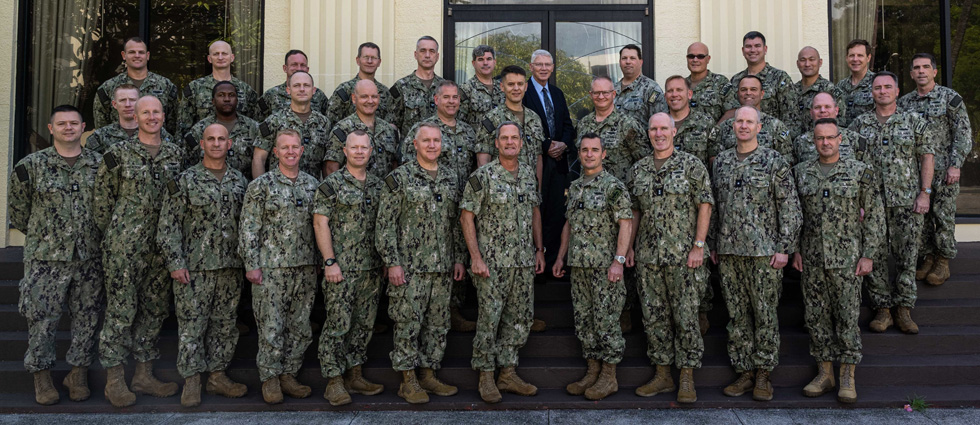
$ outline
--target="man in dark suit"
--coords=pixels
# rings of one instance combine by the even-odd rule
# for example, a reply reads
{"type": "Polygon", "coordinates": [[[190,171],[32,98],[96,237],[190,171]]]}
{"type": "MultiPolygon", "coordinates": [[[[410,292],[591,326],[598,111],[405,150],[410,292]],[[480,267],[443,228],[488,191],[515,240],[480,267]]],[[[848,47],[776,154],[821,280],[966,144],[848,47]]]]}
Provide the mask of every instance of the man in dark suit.
{"type": "Polygon", "coordinates": [[[570,116],[565,96],[562,90],[548,82],[554,72],[555,66],[552,55],[546,50],[537,50],[532,53],[530,65],[532,76],[523,99],[523,104],[537,113],[541,118],[543,124],[545,136],[542,148],[543,156],[542,201],[540,209],[542,217],[542,230],[548,274],[555,260],[560,244],[561,232],[565,223],[566,201],[565,191],[574,177],[570,172],[575,160],[569,153],[574,153],[575,129],[570,116]]]}

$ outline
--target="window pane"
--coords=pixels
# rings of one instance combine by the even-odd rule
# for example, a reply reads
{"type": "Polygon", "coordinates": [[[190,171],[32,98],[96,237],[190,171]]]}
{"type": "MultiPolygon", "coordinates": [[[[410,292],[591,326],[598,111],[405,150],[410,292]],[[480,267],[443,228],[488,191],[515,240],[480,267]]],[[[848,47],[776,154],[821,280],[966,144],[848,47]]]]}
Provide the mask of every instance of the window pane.
{"type": "Polygon", "coordinates": [[[63,104],[71,104],[80,108],[89,130],[93,129],[92,103],[98,86],[118,72],[115,66],[121,62],[120,55],[124,39],[137,34],[138,8],[136,0],[37,0],[31,6],[31,30],[26,68],[27,82],[25,100],[26,114],[23,133],[26,140],[19,140],[15,143],[27,143],[26,148],[19,151],[25,155],[50,146],[50,134],[47,129],[51,108],[63,104]]]}
{"type": "Polygon", "coordinates": [[[471,65],[473,49],[482,44],[488,45],[494,48],[497,61],[494,72],[495,76],[505,67],[509,65],[517,65],[527,69],[531,53],[536,50],[541,48],[541,23],[537,22],[457,22],[455,28],[455,81],[462,83],[475,75],[475,71],[471,65]]]}
{"type": "Polygon", "coordinates": [[[596,76],[606,76],[617,82],[623,76],[618,64],[620,48],[631,43],[642,47],[642,22],[557,22],[556,33],[557,46],[555,75],[557,86],[563,90],[567,99],[570,113],[574,122],[591,112],[593,108],[588,93],[591,87],[591,79],[596,76]]]}
{"type": "Polygon", "coordinates": [[[450,5],[512,5],[516,4],[523,5],[557,5],[561,4],[582,5],[614,5],[647,4],[649,0],[450,0],[450,5]]]}
{"type": "Polygon", "coordinates": [[[980,133],[980,3],[964,0],[952,0],[951,5],[951,52],[953,79],[952,88],[961,95],[969,113],[974,144],[973,149],[961,171],[961,193],[957,203],[957,213],[963,215],[980,215],[980,160],[978,156],[979,149],[976,142],[980,133]]]}

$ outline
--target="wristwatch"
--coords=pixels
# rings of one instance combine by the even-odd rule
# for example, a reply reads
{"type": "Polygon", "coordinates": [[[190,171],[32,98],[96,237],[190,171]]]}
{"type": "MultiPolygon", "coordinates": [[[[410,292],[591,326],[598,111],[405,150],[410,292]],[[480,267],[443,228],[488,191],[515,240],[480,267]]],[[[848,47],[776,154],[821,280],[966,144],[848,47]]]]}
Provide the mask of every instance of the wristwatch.
{"type": "Polygon", "coordinates": [[[329,258],[324,261],[325,266],[331,266],[335,264],[337,262],[335,258],[329,258]]]}
{"type": "Polygon", "coordinates": [[[621,264],[625,264],[626,260],[626,257],[624,256],[615,256],[614,258],[616,262],[620,263],[621,264]]]}
{"type": "Polygon", "coordinates": [[[931,195],[933,192],[934,191],[930,188],[922,188],[921,191],[927,193],[925,194],[931,195]]]}
{"type": "Polygon", "coordinates": [[[540,252],[545,253],[547,249],[546,247],[542,247],[540,248],[535,248],[535,252],[540,252]]]}
{"type": "Polygon", "coordinates": [[[694,246],[698,248],[704,248],[705,244],[705,242],[700,240],[698,240],[694,242],[694,246]]]}

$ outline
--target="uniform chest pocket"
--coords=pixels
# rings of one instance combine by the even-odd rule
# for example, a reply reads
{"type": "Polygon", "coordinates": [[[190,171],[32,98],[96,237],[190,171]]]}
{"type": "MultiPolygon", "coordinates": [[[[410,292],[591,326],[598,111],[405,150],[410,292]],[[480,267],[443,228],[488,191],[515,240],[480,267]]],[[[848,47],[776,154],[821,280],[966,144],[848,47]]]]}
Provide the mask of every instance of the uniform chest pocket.
{"type": "Polygon", "coordinates": [[[142,180],[148,171],[147,167],[140,165],[125,165],[121,171],[121,175],[124,179],[132,181],[137,181],[142,180]]]}
{"type": "MultiPolygon", "coordinates": [[[[411,203],[418,204],[427,202],[434,197],[432,191],[429,187],[421,186],[412,186],[405,188],[405,196],[407,201],[411,203]]],[[[440,194],[440,198],[442,197],[440,194]]]]}
{"type": "Polygon", "coordinates": [[[928,117],[940,117],[945,115],[946,109],[946,103],[938,99],[930,101],[927,107],[925,115],[928,117]]]}
{"type": "Polygon", "coordinates": [[[865,106],[873,104],[873,98],[870,91],[858,91],[852,94],[852,104],[861,106],[865,106]]]}
{"type": "Polygon", "coordinates": [[[342,205],[351,206],[359,206],[363,201],[363,197],[361,193],[357,191],[353,190],[343,190],[337,192],[337,203],[342,205]]]}
{"type": "Polygon", "coordinates": [[[858,195],[859,189],[857,184],[852,183],[848,184],[839,184],[833,187],[832,192],[835,196],[846,198],[856,198],[858,195]]]}
{"type": "Polygon", "coordinates": [[[418,94],[410,96],[406,98],[405,102],[405,106],[410,109],[424,109],[428,107],[430,103],[435,103],[430,101],[431,99],[426,97],[423,92],[418,94]]]}
{"type": "Polygon", "coordinates": [[[642,109],[644,106],[644,100],[639,96],[634,95],[626,98],[621,104],[621,109],[629,111],[634,111],[642,109]]]}
{"type": "Polygon", "coordinates": [[[664,191],[669,194],[678,195],[688,194],[690,191],[690,184],[689,180],[685,177],[681,176],[682,177],[672,177],[664,186],[664,191]]]}
{"type": "Polygon", "coordinates": [[[615,149],[619,147],[621,143],[619,139],[618,133],[614,130],[608,130],[603,132],[602,132],[600,137],[603,147],[607,150],[615,149]]]}
{"type": "MultiPolygon", "coordinates": [[[[65,184],[58,179],[52,179],[50,180],[43,180],[38,182],[35,187],[35,191],[51,194],[64,193],[68,191],[70,186],[65,184]]],[[[76,187],[81,186],[77,183],[71,183],[76,187]]]]}
{"type": "Polygon", "coordinates": [[[209,193],[201,191],[191,191],[188,193],[189,199],[189,203],[193,206],[202,208],[215,203],[215,201],[209,193]]]}
{"type": "Polygon", "coordinates": [[[502,186],[497,186],[493,191],[489,197],[489,202],[495,204],[502,205],[507,204],[511,202],[512,194],[512,190],[510,187],[502,186]]]}

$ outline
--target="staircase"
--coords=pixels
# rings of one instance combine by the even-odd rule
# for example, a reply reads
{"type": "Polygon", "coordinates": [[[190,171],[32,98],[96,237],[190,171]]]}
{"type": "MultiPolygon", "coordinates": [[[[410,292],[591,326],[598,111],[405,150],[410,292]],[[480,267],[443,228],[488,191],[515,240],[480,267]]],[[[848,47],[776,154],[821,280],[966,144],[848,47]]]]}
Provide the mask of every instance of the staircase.
{"type": "MultiPolygon", "coordinates": [[[[727,358],[725,325],[728,317],[716,287],[715,310],[710,313],[711,328],[705,338],[704,366],[694,374],[699,402],[685,407],[675,403],[675,394],[664,394],[649,398],[636,397],[632,391],[652,377],[653,371],[645,354],[645,338],[639,330],[626,336],[626,355],[618,370],[620,392],[598,403],[566,394],[563,386],[582,377],[585,365],[573,328],[570,285],[564,281],[536,285],[535,317],[548,322],[548,331],[532,334],[521,352],[520,374],[541,389],[535,398],[504,394],[504,402],[490,406],[481,401],[477,392],[477,373],[469,368],[474,333],[450,333],[440,378],[460,387],[460,393],[452,397],[432,396],[429,404],[413,407],[396,396],[400,375],[390,369],[391,331],[375,336],[369,347],[369,361],[364,368],[367,378],[385,384],[385,392],[376,396],[353,395],[353,403],[338,409],[332,407],[321,397],[327,381],[321,377],[314,338],[298,379],[314,388],[312,397],[301,400],[287,398],[283,405],[269,406],[262,401],[255,361],[257,338],[254,331],[241,337],[228,375],[250,387],[246,397],[234,400],[202,393],[202,406],[194,409],[181,408],[178,396],[162,399],[139,395],[136,406],[114,410],[102,395],[106,375],[99,364],[92,365],[89,375],[93,398],[81,403],[71,402],[60,382],[71,368],[63,360],[69,344],[68,317],[62,320],[57,344],[59,361],[52,374],[63,400],[57,405],[46,407],[34,403],[32,376],[25,371],[22,363],[27,344],[26,320],[17,312],[18,280],[23,276],[22,251],[18,248],[0,249],[0,413],[51,412],[252,411],[325,410],[441,410],[637,408],[851,408],[836,401],[836,390],[816,399],[802,396],[802,388],[815,375],[816,367],[808,352],[808,336],[803,326],[803,304],[797,275],[787,272],[779,313],[781,337],[780,364],[771,375],[776,395],[771,402],[754,402],[749,394],[736,398],[725,397],[720,390],[736,378],[727,358]]],[[[865,331],[873,313],[865,306],[861,312],[864,360],[855,371],[859,401],[852,407],[902,407],[909,396],[918,395],[935,407],[980,406],[980,243],[961,243],[959,257],[951,262],[952,278],[941,287],[919,285],[919,299],[912,318],[920,325],[920,335],[905,335],[894,329],[880,335],[865,331]]],[[[165,322],[160,343],[162,355],[155,368],[159,378],[182,383],[175,364],[177,350],[176,319],[172,316],[165,322]]],[[[317,297],[313,321],[322,321],[322,297],[317,297]]],[[[472,304],[463,313],[472,319],[477,315],[472,304]]],[[[244,309],[245,322],[252,324],[251,309],[244,309]]],[[[638,311],[634,316],[634,329],[641,329],[638,311]]],[[[127,367],[127,377],[132,378],[132,361],[127,367]]]]}

